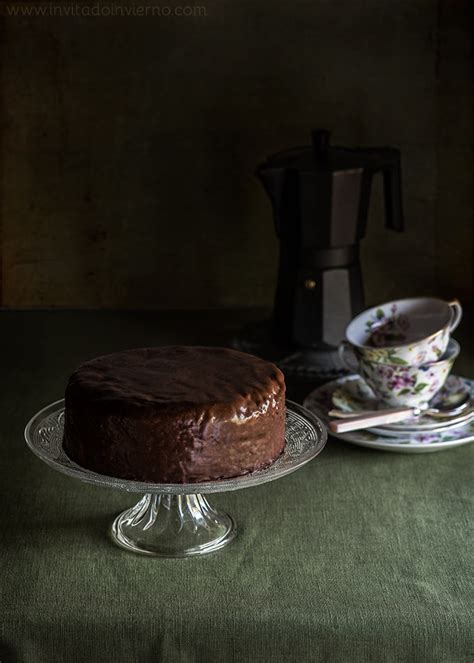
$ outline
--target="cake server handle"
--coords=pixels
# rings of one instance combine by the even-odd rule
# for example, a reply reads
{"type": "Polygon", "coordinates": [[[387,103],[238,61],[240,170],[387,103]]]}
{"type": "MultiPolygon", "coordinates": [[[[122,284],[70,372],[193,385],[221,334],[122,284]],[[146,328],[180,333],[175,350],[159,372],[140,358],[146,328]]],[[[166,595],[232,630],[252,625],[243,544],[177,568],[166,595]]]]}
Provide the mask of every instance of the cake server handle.
{"type": "MultiPolygon", "coordinates": [[[[357,416],[349,417],[342,419],[334,419],[329,421],[329,427],[332,432],[341,433],[364,429],[379,425],[394,423],[408,419],[411,416],[415,416],[420,413],[420,409],[415,407],[403,407],[384,411],[376,411],[357,416]]],[[[330,410],[330,414],[335,412],[330,410]]]]}
{"type": "Polygon", "coordinates": [[[364,415],[380,414],[381,410],[372,410],[352,411],[350,412],[342,410],[336,409],[332,409],[327,412],[328,416],[333,417],[340,419],[352,419],[358,416],[364,415]]]}

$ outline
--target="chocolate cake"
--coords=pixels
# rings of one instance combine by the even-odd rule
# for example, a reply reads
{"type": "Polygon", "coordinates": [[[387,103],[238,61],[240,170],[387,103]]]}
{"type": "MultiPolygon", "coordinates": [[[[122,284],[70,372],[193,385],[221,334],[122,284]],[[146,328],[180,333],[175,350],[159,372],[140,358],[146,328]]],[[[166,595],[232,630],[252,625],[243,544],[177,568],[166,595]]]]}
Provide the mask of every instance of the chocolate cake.
{"type": "Polygon", "coordinates": [[[276,366],[251,355],[224,348],[174,346],[170,347],[134,349],[97,358],[80,366],[69,379],[65,397],[64,449],[69,457],[81,466],[99,473],[121,478],[147,482],[166,483],[198,482],[241,475],[269,465],[280,455],[284,447],[285,409],[285,387],[283,375],[276,366]]]}

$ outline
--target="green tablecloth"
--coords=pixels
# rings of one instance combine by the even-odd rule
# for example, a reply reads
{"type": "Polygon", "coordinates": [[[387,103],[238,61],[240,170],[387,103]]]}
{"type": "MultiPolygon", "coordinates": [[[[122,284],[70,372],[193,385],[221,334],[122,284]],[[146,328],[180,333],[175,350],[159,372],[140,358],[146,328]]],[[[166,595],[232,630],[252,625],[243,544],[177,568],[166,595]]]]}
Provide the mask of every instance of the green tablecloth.
{"type": "MultiPolygon", "coordinates": [[[[110,542],[106,533],[113,516],[136,501],[136,496],[82,484],[53,471],[32,455],[23,441],[23,425],[38,408],[62,396],[66,378],[77,364],[92,356],[126,347],[174,342],[223,343],[244,315],[33,312],[4,312],[0,314],[2,390],[0,395],[2,457],[0,479],[2,517],[0,663],[151,662],[304,662],[309,661],[442,662],[472,661],[472,465],[474,444],[438,454],[402,455],[367,450],[330,439],[324,453],[301,470],[274,483],[211,498],[238,520],[239,536],[230,546],[210,556],[177,560],[150,559],[122,551],[110,542]]],[[[466,358],[458,362],[466,375],[473,367],[466,358]]]]}

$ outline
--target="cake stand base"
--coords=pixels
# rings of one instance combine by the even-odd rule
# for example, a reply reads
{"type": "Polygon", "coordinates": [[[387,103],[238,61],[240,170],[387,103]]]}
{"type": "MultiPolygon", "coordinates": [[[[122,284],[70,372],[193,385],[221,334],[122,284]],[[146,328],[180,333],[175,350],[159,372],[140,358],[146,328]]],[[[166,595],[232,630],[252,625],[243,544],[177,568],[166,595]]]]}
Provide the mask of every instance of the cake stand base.
{"type": "Polygon", "coordinates": [[[133,552],[158,557],[184,557],[204,554],[216,551],[229,543],[236,535],[235,523],[230,516],[223,512],[215,511],[203,494],[155,494],[147,493],[136,505],[120,514],[113,523],[111,532],[113,541],[121,547],[133,552]]]}

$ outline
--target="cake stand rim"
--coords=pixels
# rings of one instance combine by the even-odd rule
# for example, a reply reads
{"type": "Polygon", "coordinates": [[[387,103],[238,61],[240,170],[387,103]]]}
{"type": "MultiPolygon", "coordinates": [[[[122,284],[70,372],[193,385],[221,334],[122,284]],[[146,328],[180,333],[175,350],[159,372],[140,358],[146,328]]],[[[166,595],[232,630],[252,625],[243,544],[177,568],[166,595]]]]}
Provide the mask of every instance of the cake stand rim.
{"type": "Polygon", "coordinates": [[[233,491],[256,486],[276,480],[288,475],[299,469],[312,460],[321,453],[327,443],[328,433],[322,419],[302,405],[286,398],[285,403],[285,414],[290,412],[299,416],[306,420],[316,433],[316,439],[310,449],[304,453],[291,465],[275,471],[275,464],[281,456],[266,468],[234,477],[204,482],[164,484],[141,482],[97,473],[82,467],[68,458],[61,442],[60,451],[67,459],[67,466],[62,460],[48,456],[46,452],[36,446],[32,438],[32,431],[35,426],[40,431],[47,412],[49,416],[56,414],[58,417],[64,410],[64,398],[55,401],[37,411],[28,422],[24,430],[25,441],[31,452],[42,461],[53,469],[72,478],[94,485],[106,487],[133,493],[172,494],[180,495],[193,494],[207,494],[233,491]]]}

